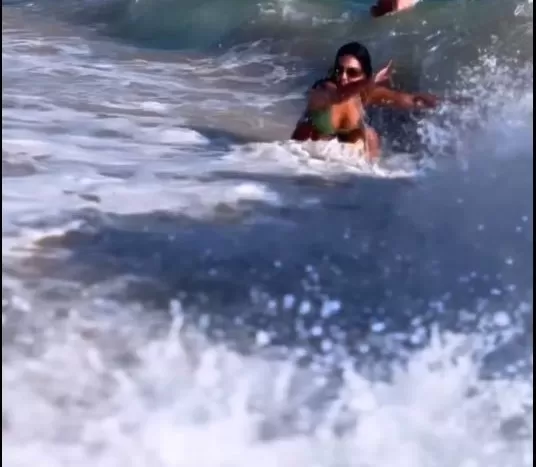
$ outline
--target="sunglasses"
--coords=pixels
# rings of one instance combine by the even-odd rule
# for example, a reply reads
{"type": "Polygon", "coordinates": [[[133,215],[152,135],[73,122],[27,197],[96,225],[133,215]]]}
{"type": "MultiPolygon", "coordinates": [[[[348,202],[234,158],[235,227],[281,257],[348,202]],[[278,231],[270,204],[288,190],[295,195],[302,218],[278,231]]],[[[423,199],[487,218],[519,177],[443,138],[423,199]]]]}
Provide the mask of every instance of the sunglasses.
{"type": "Polygon", "coordinates": [[[335,70],[336,74],[338,75],[342,75],[345,73],[350,78],[356,78],[361,76],[364,74],[362,70],[358,68],[351,68],[353,67],[348,68],[340,66],[337,66],[335,70]]]}

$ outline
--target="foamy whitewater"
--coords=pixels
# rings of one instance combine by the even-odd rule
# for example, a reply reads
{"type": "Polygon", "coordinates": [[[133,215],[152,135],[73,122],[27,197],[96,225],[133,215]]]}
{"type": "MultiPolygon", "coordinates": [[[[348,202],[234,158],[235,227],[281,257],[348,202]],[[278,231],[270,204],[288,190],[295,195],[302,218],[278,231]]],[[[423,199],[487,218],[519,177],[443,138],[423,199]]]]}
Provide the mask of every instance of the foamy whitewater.
{"type": "Polygon", "coordinates": [[[410,12],[373,21],[366,15],[371,2],[334,0],[40,0],[33,2],[3,0],[3,87],[2,464],[6,466],[273,467],[524,467],[533,465],[533,386],[532,331],[533,291],[533,19],[532,0],[424,0],[410,12]],[[370,46],[376,69],[393,58],[396,86],[449,96],[437,111],[414,115],[374,109],[370,116],[388,148],[381,164],[371,165],[339,144],[296,144],[287,139],[302,109],[304,90],[328,69],[334,51],[346,40],[359,40],[370,46]]]}

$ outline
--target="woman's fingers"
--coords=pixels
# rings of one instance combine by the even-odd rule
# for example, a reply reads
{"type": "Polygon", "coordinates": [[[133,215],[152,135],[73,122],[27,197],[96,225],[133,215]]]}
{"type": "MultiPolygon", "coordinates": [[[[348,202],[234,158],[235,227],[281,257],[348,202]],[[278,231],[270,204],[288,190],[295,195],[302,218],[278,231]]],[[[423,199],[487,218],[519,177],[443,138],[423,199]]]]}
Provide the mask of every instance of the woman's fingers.
{"type": "Polygon", "coordinates": [[[393,61],[391,60],[388,64],[377,72],[374,79],[375,83],[381,83],[390,80],[392,76],[393,70],[393,61]]]}

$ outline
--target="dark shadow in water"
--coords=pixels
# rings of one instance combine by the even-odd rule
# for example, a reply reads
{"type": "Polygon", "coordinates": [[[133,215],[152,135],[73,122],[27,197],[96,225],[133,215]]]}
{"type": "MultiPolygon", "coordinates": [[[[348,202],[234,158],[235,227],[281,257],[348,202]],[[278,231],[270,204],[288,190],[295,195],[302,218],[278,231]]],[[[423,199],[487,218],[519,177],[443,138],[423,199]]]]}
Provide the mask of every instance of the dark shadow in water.
{"type": "MultiPolygon", "coordinates": [[[[265,143],[272,142],[278,139],[273,137],[273,134],[268,135],[260,130],[254,131],[250,131],[250,128],[245,128],[241,129],[235,128],[224,128],[208,125],[210,124],[194,124],[192,125],[188,125],[188,128],[200,134],[204,137],[210,140],[211,145],[220,146],[224,149],[228,149],[231,145],[247,144],[256,142],[265,143]]],[[[282,139],[288,138],[292,129],[289,129],[286,133],[278,132],[282,139]]]]}
{"type": "MultiPolygon", "coordinates": [[[[113,295],[123,301],[134,301],[167,309],[170,299],[179,298],[189,318],[196,321],[207,315],[210,319],[210,330],[234,339],[240,334],[252,334],[261,329],[270,333],[274,344],[321,347],[324,337],[342,343],[351,352],[359,352],[363,343],[376,344],[382,353],[399,352],[385,346],[380,334],[407,333],[435,324],[453,330],[472,330],[490,309],[516,307],[532,289],[532,236],[490,226],[484,237],[467,217],[472,206],[456,204],[456,194],[443,193],[440,201],[433,201],[434,183],[420,184],[406,180],[380,179],[347,175],[336,180],[313,176],[288,176],[234,172],[220,172],[206,175],[204,181],[227,179],[262,183],[280,194],[286,203],[280,206],[258,201],[245,201],[236,206],[220,204],[208,219],[198,220],[179,213],[157,211],[131,215],[117,215],[88,209],[77,214],[85,224],[58,237],[48,237],[40,242],[40,251],[24,263],[19,273],[36,280],[41,287],[47,278],[79,282],[83,288],[115,279],[124,279],[129,284],[113,295]],[[505,251],[517,261],[507,266],[500,251],[505,251]],[[370,331],[374,323],[385,323],[377,335],[370,331]],[[477,305],[483,299],[493,304],[483,309],[477,305]],[[322,334],[311,330],[322,326],[322,334]]],[[[518,209],[506,215],[505,223],[519,215],[518,209]]]]}

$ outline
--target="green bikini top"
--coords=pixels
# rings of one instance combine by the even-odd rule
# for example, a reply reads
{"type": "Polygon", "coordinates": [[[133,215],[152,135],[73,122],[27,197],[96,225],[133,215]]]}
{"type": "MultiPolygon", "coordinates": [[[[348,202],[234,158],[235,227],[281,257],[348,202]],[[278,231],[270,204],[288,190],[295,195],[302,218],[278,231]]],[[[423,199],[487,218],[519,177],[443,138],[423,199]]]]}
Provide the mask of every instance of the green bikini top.
{"type": "MultiPolygon", "coordinates": [[[[360,106],[363,117],[359,125],[354,128],[346,129],[335,129],[332,122],[331,107],[322,110],[308,111],[306,114],[306,120],[310,122],[321,135],[326,136],[335,136],[341,134],[346,134],[357,129],[363,129],[366,127],[365,118],[366,114],[361,99],[357,97],[355,102],[360,106]]],[[[313,85],[313,89],[319,86],[325,82],[325,79],[317,82],[313,85]]]]}
{"type": "Polygon", "coordinates": [[[329,108],[327,109],[317,110],[308,112],[308,118],[310,122],[320,134],[325,136],[332,135],[336,135],[337,132],[333,125],[332,120],[331,109],[329,108]]]}

